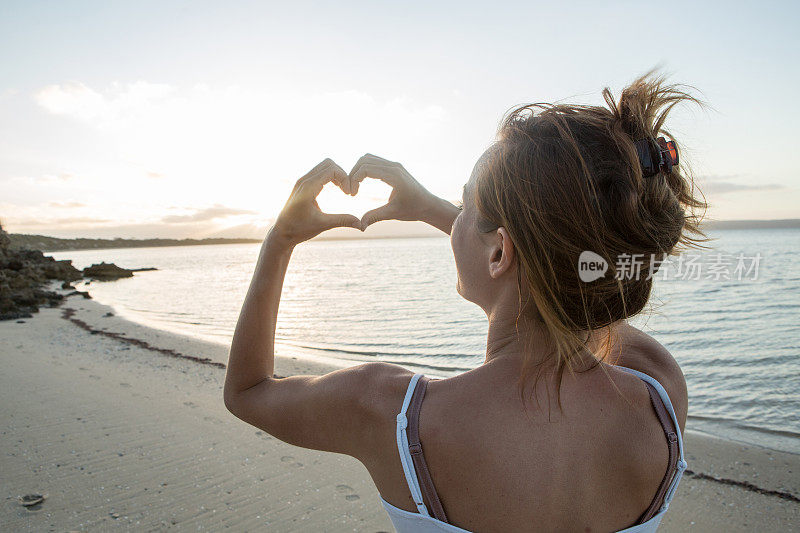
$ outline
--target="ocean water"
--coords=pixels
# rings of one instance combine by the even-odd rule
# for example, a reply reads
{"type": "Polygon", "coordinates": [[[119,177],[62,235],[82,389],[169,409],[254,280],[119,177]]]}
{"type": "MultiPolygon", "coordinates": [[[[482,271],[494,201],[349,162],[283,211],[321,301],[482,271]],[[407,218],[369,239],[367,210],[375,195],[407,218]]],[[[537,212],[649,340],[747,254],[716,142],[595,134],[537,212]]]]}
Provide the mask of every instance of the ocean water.
{"type": "MultiPolygon", "coordinates": [[[[649,310],[632,321],[666,346],[679,361],[688,382],[690,405],[689,428],[800,454],[800,229],[721,230],[713,233],[712,251],[684,253],[684,265],[664,265],[657,275],[649,310]]],[[[285,280],[276,333],[277,353],[350,365],[364,361],[392,361],[434,375],[447,376],[475,367],[483,361],[487,323],[484,312],[457,294],[455,267],[448,238],[312,241],[296,247],[285,280]]],[[[58,259],[72,259],[78,269],[103,260],[129,268],[155,267],[159,270],[112,282],[93,282],[87,287],[96,300],[113,306],[120,315],[151,326],[229,344],[255,263],[260,244],[204,246],[73,251],[51,254],[58,259]]]]}

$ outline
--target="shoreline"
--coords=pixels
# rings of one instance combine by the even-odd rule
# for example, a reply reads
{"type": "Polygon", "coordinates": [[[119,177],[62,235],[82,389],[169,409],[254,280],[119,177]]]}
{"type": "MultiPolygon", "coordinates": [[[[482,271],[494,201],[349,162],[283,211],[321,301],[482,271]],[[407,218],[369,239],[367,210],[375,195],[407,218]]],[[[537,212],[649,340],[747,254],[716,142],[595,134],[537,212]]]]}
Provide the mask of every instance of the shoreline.
{"type": "MultiPolygon", "coordinates": [[[[0,516],[2,528],[14,531],[90,531],[121,527],[138,531],[170,528],[295,531],[313,529],[322,531],[387,530],[390,526],[365,469],[353,458],[297,448],[281,442],[228,414],[222,398],[224,369],[168,354],[172,352],[204,359],[225,356],[224,347],[150,329],[108,315],[110,308],[89,300],[71,297],[59,308],[45,308],[30,320],[0,322],[0,353],[4,370],[0,377],[0,415],[5,453],[0,458],[4,504],[0,516]],[[17,498],[31,493],[48,495],[43,503],[23,508],[17,498]],[[93,333],[69,319],[79,319],[95,330],[118,334],[114,337],[93,333]]],[[[281,356],[275,364],[280,375],[319,373],[323,367],[281,356]]]]}
{"type": "MultiPolygon", "coordinates": [[[[224,370],[226,366],[228,345],[219,341],[199,338],[179,331],[174,331],[151,324],[138,322],[129,317],[117,314],[117,310],[114,305],[90,300],[80,302],[84,305],[97,305],[114,315],[116,321],[97,329],[78,318],[74,318],[77,311],[66,304],[61,306],[62,318],[66,319],[92,334],[106,336],[124,343],[134,344],[147,350],[168,356],[184,359],[192,363],[212,366],[224,370]],[[190,346],[195,343],[202,344],[203,350],[212,353],[213,357],[200,357],[184,354],[172,348],[165,348],[151,345],[148,341],[135,338],[136,331],[146,339],[156,332],[160,332],[159,339],[169,345],[190,346]],[[108,331],[109,326],[114,326],[123,332],[108,331]]],[[[323,374],[342,368],[364,363],[365,361],[316,356],[299,351],[291,354],[275,354],[277,370],[279,359],[288,364],[290,360],[294,362],[291,366],[307,366],[307,371],[289,373],[312,373],[323,374]]],[[[688,417],[685,433],[701,438],[773,452],[797,456],[800,464],[800,452],[773,447],[759,443],[733,438],[695,427],[689,427],[691,420],[738,424],[734,421],[723,421],[690,415],[688,417]]],[[[744,431],[768,434],[770,430],[745,426],[737,426],[744,431]]],[[[782,436],[789,438],[797,438],[792,434],[782,436]]],[[[411,366],[423,368],[423,365],[405,365],[411,366]]],[[[690,467],[686,474],[693,473],[690,467]]],[[[759,490],[771,490],[754,487],[759,490]]],[[[800,494],[792,497],[800,498],[800,494]]],[[[429,371],[432,367],[425,366],[429,371]]],[[[88,292],[92,287],[87,287],[88,292]]]]}
{"type": "MultiPolygon", "coordinates": [[[[391,531],[391,527],[365,468],[352,458],[289,446],[227,414],[222,401],[223,367],[197,361],[217,362],[228,355],[226,346],[149,328],[109,314],[111,308],[90,300],[70,296],[60,308],[43,309],[32,320],[0,322],[0,352],[5,372],[0,377],[3,434],[8,447],[1,460],[5,501],[0,522],[15,530],[68,529],[77,530],[110,527],[116,520],[136,529],[171,527],[252,529],[349,531],[391,531]],[[25,509],[16,498],[29,493],[48,494],[44,502],[25,509]]],[[[687,431],[685,436],[688,470],[660,530],[786,531],[788,525],[800,523],[800,456],[687,431]]],[[[276,371],[281,375],[324,373],[331,369],[328,365],[289,356],[276,356],[276,371]]]]}
{"type": "MultiPolygon", "coordinates": [[[[75,238],[55,237],[36,234],[12,233],[11,236],[15,242],[15,249],[36,249],[47,253],[73,251],[182,246],[196,246],[261,243],[264,238],[240,237],[230,238],[216,237],[175,239],[159,237],[143,238],[75,238]],[[20,247],[19,243],[26,245],[20,247]]],[[[800,229],[800,219],[735,219],[733,220],[706,220],[704,229],[710,231],[781,229],[800,229]]],[[[443,237],[440,233],[430,233],[426,232],[415,233],[354,235],[333,235],[316,237],[312,240],[323,241],[357,240],[364,239],[393,239],[443,237]]],[[[263,234],[268,231],[269,227],[264,227],[263,234]]]]}
{"type": "MultiPolygon", "coordinates": [[[[691,407],[687,420],[686,430],[719,439],[786,453],[800,455],[800,436],[794,433],[747,425],[732,419],[719,419],[691,414],[691,407]]],[[[146,316],[110,302],[102,302],[95,299],[94,302],[106,306],[127,323],[129,328],[134,325],[222,347],[225,356],[214,360],[221,362],[227,360],[227,344],[220,338],[213,338],[183,329],[177,325],[172,328],[155,320],[150,320],[146,316]]],[[[319,364],[326,368],[325,372],[369,361],[355,358],[333,357],[314,353],[317,349],[276,342],[276,349],[291,357],[319,364]]],[[[412,363],[397,363],[436,377],[449,377],[454,369],[429,365],[412,363]]],[[[93,285],[87,283],[79,287],[91,294],[93,285]]],[[[462,372],[467,369],[455,369],[462,372]]]]}
{"type": "MultiPolygon", "coordinates": [[[[162,248],[196,246],[217,246],[251,244],[261,244],[264,238],[241,238],[171,239],[162,238],[142,239],[120,239],[121,243],[114,239],[75,238],[77,239],[51,237],[40,235],[18,234],[10,234],[14,242],[13,251],[38,250],[46,254],[79,251],[103,251],[108,250],[162,248]],[[85,241],[89,244],[70,245],[68,241],[85,241]],[[58,246],[48,246],[46,242],[55,242],[58,246]],[[24,241],[31,241],[20,245],[24,241]]],[[[315,242],[360,240],[392,239],[445,238],[446,234],[430,233],[387,235],[375,234],[351,236],[337,235],[317,237],[309,240],[315,242]]]]}

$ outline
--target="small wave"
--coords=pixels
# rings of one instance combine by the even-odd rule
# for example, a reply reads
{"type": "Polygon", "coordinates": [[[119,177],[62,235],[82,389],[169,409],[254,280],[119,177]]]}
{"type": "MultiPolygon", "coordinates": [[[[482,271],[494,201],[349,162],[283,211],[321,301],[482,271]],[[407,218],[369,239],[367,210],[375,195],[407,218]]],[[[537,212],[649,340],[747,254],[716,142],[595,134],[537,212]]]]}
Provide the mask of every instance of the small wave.
{"type": "Polygon", "coordinates": [[[739,429],[761,433],[768,435],[772,435],[800,439],[800,432],[796,432],[788,430],[780,430],[758,426],[749,425],[739,420],[722,417],[715,417],[700,415],[695,415],[689,414],[687,418],[691,420],[711,422],[727,424],[739,429]]]}
{"type": "MultiPolygon", "coordinates": [[[[388,352],[370,351],[355,350],[340,348],[315,346],[283,341],[282,344],[304,349],[312,350],[316,350],[329,353],[338,353],[362,357],[379,358],[406,357],[440,357],[444,354],[429,355],[418,353],[388,352]]],[[[462,358],[469,358],[474,357],[474,354],[464,354],[452,353],[454,354],[447,354],[455,359],[462,358]]],[[[409,362],[403,361],[403,364],[412,364],[409,362]]],[[[422,363],[421,366],[430,366],[422,363]]]]}
{"type": "MultiPolygon", "coordinates": [[[[465,372],[473,369],[472,367],[460,366],[451,366],[433,365],[425,363],[402,360],[394,360],[390,358],[383,358],[380,362],[395,364],[406,367],[411,367],[426,370],[430,370],[444,372],[465,372]]],[[[361,360],[348,358],[342,358],[351,361],[359,361],[361,360]]]]}

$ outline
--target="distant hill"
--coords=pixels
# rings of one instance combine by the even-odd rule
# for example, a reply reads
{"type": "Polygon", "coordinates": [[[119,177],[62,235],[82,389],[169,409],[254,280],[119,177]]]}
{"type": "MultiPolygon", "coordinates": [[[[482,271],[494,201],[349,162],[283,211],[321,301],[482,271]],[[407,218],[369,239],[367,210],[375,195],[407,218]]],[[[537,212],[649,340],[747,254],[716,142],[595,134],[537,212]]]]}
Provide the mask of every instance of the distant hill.
{"type": "Polygon", "coordinates": [[[213,238],[201,239],[124,239],[120,238],[112,239],[99,239],[85,238],[65,239],[39,235],[9,234],[11,249],[26,249],[46,251],[57,251],[95,249],[124,248],[182,246],[228,244],[253,243],[263,242],[259,239],[213,238]]]}
{"type": "MultiPolygon", "coordinates": [[[[150,239],[125,239],[121,238],[109,239],[82,238],[66,239],[39,235],[9,234],[11,248],[47,251],[56,251],[121,248],[155,247],[255,243],[260,243],[264,239],[240,238],[171,239],[154,238],[150,239]]],[[[415,226],[406,226],[394,229],[397,233],[376,232],[373,226],[364,234],[354,232],[349,228],[337,228],[318,236],[314,240],[347,240],[355,238],[395,238],[447,236],[420,222],[415,226]]],[[[800,219],[777,219],[773,220],[707,220],[702,223],[705,230],[788,228],[800,228],[800,219]]],[[[382,223],[389,229],[390,224],[398,221],[390,221],[382,223]]]]}
{"type": "Polygon", "coordinates": [[[800,228],[800,219],[775,219],[773,220],[718,220],[704,221],[704,227],[711,229],[756,229],[779,228],[800,228]]]}

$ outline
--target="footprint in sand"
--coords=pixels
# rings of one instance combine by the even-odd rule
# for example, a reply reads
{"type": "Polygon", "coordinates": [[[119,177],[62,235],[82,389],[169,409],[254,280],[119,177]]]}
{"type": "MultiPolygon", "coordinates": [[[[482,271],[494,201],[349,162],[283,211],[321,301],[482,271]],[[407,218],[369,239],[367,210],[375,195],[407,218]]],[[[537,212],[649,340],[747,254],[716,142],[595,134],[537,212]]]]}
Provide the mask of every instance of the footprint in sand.
{"type": "Polygon", "coordinates": [[[297,468],[303,467],[303,463],[297,462],[296,462],[294,457],[292,456],[284,456],[282,457],[281,458],[281,462],[288,463],[290,463],[289,467],[290,466],[297,468]]]}
{"type": "Polygon", "coordinates": [[[345,494],[345,501],[355,501],[360,499],[359,495],[354,493],[354,489],[347,485],[341,484],[336,486],[337,493],[341,494],[345,494]]]}
{"type": "Polygon", "coordinates": [[[196,408],[197,406],[197,405],[190,401],[185,401],[184,404],[185,405],[192,408],[196,408]]]}

